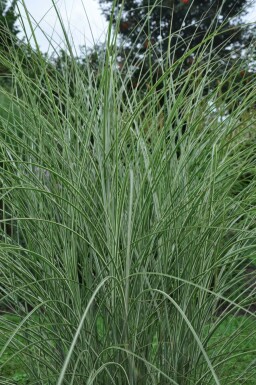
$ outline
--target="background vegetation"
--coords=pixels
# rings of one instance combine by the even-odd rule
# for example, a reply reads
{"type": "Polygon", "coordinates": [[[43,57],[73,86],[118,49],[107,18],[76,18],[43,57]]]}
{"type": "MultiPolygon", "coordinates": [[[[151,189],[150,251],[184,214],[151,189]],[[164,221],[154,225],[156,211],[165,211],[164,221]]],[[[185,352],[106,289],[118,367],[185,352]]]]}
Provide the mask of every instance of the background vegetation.
{"type": "MultiPolygon", "coordinates": [[[[204,45],[204,51],[209,51],[213,48],[223,66],[218,65],[220,76],[227,66],[232,67],[237,60],[241,58],[245,51],[247,52],[254,35],[254,28],[244,24],[243,19],[250,9],[248,1],[244,0],[229,1],[207,0],[166,0],[162,1],[142,0],[115,1],[111,0],[100,0],[103,12],[109,21],[113,22],[120,33],[118,43],[120,47],[118,60],[122,66],[123,61],[128,61],[138,69],[134,74],[135,79],[141,76],[141,72],[150,73],[149,68],[158,66],[158,71],[155,72],[157,79],[162,75],[162,59],[164,54],[168,54],[171,61],[175,62],[186,52],[195,47],[199,50],[198,46],[206,36],[214,31],[218,31],[208,46],[204,45]]],[[[180,70],[188,71],[194,59],[194,54],[193,49],[183,62],[180,70]]],[[[203,54],[200,60],[204,60],[203,54]]],[[[243,66],[247,62],[243,60],[243,66]]]]}

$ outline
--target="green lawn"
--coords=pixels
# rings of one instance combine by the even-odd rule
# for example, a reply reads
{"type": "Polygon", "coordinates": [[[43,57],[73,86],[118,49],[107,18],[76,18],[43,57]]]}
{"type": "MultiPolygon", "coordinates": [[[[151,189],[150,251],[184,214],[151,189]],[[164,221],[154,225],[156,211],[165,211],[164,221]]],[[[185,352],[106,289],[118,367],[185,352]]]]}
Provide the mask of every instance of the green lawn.
{"type": "Polygon", "coordinates": [[[234,317],[230,316],[222,322],[216,333],[212,338],[211,342],[218,345],[218,342],[221,341],[221,346],[223,343],[223,339],[227,339],[234,335],[234,339],[233,344],[228,343],[228,348],[222,352],[224,356],[228,351],[231,357],[224,363],[222,368],[218,373],[221,379],[221,383],[228,385],[255,385],[256,352],[256,334],[255,336],[256,321],[243,316],[234,317]],[[238,328],[240,332],[237,333],[238,328]],[[237,379],[241,376],[239,380],[237,379]]]}
{"type": "MultiPolygon", "coordinates": [[[[223,321],[210,341],[210,345],[215,349],[219,342],[226,338],[228,340],[233,333],[235,336],[233,346],[229,344],[228,346],[231,358],[227,360],[221,368],[216,370],[223,384],[228,385],[255,385],[256,350],[256,334],[255,336],[256,321],[245,317],[237,317],[229,316],[223,321]],[[233,381],[240,376],[241,376],[240,380],[233,381]],[[240,333],[236,334],[238,329],[240,329],[240,333]],[[249,365],[253,362],[253,365],[249,365]]],[[[7,362],[0,371],[0,378],[11,381],[14,384],[28,385],[31,383],[22,363],[17,359],[15,359],[8,361],[13,354],[9,348],[0,359],[0,363],[1,365],[7,362]]],[[[17,317],[8,315],[9,316],[3,316],[10,321],[17,321],[17,317]]],[[[223,350],[220,354],[226,355],[227,351],[223,350]]]]}
{"type": "MultiPolygon", "coordinates": [[[[16,384],[20,384],[25,385],[29,384],[28,377],[24,369],[22,362],[15,358],[16,359],[11,359],[13,353],[11,349],[7,349],[0,358],[0,384],[1,382],[2,384],[1,379],[7,379],[13,383],[16,384]],[[5,365],[2,367],[3,363],[5,365]]],[[[13,322],[17,322],[18,318],[14,315],[8,315],[2,316],[1,317],[6,317],[6,320],[13,322]]],[[[4,330],[0,330],[0,334],[4,334],[4,330]]],[[[0,346],[0,351],[2,348],[2,346],[0,346]]]]}

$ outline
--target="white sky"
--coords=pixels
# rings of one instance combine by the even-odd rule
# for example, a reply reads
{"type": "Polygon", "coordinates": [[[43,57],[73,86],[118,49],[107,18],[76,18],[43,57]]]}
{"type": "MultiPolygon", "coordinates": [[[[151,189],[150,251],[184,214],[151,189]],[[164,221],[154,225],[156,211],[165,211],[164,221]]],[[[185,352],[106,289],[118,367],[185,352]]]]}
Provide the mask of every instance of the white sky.
{"type": "MultiPolygon", "coordinates": [[[[107,33],[107,22],[101,11],[97,0],[55,0],[55,1],[65,25],[65,28],[70,31],[74,41],[74,45],[78,50],[80,46],[85,45],[89,47],[95,43],[104,41],[107,33]]],[[[40,26],[44,33],[50,37],[52,36],[54,40],[54,45],[63,44],[63,35],[61,27],[52,4],[52,0],[24,0],[28,11],[34,20],[34,22],[40,23],[40,26]]],[[[39,27],[36,30],[36,34],[40,47],[43,52],[47,52],[49,48],[49,43],[39,27]]],[[[29,26],[23,6],[21,4],[20,10],[24,20],[26,29],[29,30],[28,26],[29,26]]]]}
{"type": "MultiPolygon", "coordinates": [[[[92,46],[94,42],[104,41],[107,33],[107,23],[104,16],[102,14],[97,0],[55,0],[66,28],[69,29],[74,40],[74,45],[78,50],[80,45],[85,45],[88,47],[92,46]]],[[[57,20],[56,13],[52,5],[52,0],[24,0],[29,13],[30,13],[36,22],[40,22],[40,25],[45,34],[54,38],[56,48],[63,41],[63,35],[60,24],[57,20]]],[[[36,35],[42,51],[47,52],[49,48],[49,44],[41,31],[37,27],[36,35]]],[[[251,0],[252,7],[246,19],[248,22],[256,22],[256,0],[251,0]]],[[[24,18],[27,29],[28,23],[25,16],[24,18]]],[[[24,16],[24,12],[21,5],[22,16],[24,16]]]]}

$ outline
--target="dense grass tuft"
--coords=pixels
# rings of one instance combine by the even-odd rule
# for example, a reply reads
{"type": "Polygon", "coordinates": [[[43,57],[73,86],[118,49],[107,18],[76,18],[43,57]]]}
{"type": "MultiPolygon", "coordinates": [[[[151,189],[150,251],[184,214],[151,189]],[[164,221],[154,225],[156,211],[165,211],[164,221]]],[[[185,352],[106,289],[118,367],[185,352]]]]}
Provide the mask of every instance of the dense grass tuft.
{"type": "MultiPolygon", "coordinates": [[[[245,332],[249,341],[255,339],[255,316],[250,305],[256,301],[248,287],[245,273],[247,266],[255,256],[255,109],[255,77],[250,76],[248,82],[232,82],[238,75],[241,66],[236,63],[218,79],[218,54],[212,50],[207,54],[213,36],[208,36],[193,53],[195,59],[186,75],[180,69],[191,52],[175,63],[163,57],[161,77],[154,83],[149,79],[148,86],[131,89],[128,68],[118,71],[116,63],[118,50],[113,33],[108,39],[106,55],[95,73],[86,61],[82,67],[69,52],[66,65],[59,71],[45,60],[39,52],[31,54],[32,77],[28,75],[22,64],[23,56],[14,53],[9,65],[14,77],[13,92],[2,91],[1,124],[1,197],[2,205],[0,257],[1,306],[16,318],[0,316],[1,357],[0,374],[15,359],[21,360],[24,373],[32,384],[102,385],[179,384],[250,384],[255,375],[254,348],[240,349],[241,335],[245,332]],[[239,371],[232,371],[229,379],[224,368],[231,368],[239,354],[246,358],[239,371]]],[[[152,63],[151,73],[156,70],[152,63]]]]}

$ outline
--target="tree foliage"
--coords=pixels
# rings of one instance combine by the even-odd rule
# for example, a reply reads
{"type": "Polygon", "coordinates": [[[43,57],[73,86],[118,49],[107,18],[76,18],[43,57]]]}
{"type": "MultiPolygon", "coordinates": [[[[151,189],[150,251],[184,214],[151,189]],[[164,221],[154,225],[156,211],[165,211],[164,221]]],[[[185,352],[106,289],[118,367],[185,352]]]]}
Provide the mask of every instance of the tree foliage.
{"type": "Polygon", "coordinates": [[[17,2],[17,0],[12,0],[10,5],[8,6],[9,1],[5,0],[0,0],[0,43],[1,49],[5,48],[7,43],[8,43],[9,33],[14,36],[16,36],[19,32],[19,30],[16,24],[16,23],[18,16],[15,10],[17,2]]]}
{"type": "MultiPolygon", "coordinates": [[[[127,57],[127,52],[132,60],[147,56],[157,61],[157,57],[162,57],[162,54],[170,50],[174,61],[178,59],[186,52],[190,49],[197,46],[204,38],[208,34],[214,31],[218,30],[218,34],[215,36],[210,49],[216,48],[221,56],[240,57],[242,51],[250,42],[250,36],[242,26],[242,16],[246,14],[247,0],[226,1],[216,0],[161,0],[157,2],[153,0],[127,0],[123,2],[120,0],[117,0],[113,6],[113,0],[100,0],[103,11],[109,21],[113,15],[113,22],[118,28],[127,57]],[[149,47],[152,48],[149,55],[149,47]]],[[[189,67],[193,59],[193,55],[183,63],[183,67],[189,67]]]]}
{"type": "MultiPolygon", "coordinates": [[[[16,23],[18,16],[16,12],[16,8],[17,0],[12,0],[11,3],[6,0],[0,0],[0,54],[5,56],[8,55],[10,47],[17,43],[17,34],[20,33],[16,23]]],[[[10,72],[8,68],[2,64],[0,66],[1,84],[5,85],[5,86],[9,85],[9,79],[5,76],[8,76],[9,72],[10,72]]]]}

